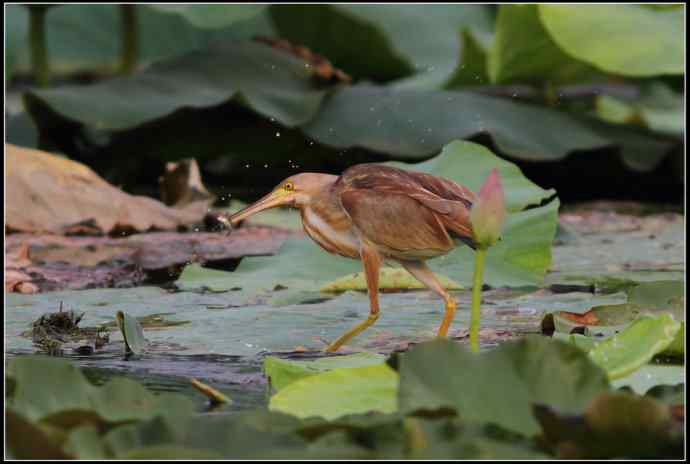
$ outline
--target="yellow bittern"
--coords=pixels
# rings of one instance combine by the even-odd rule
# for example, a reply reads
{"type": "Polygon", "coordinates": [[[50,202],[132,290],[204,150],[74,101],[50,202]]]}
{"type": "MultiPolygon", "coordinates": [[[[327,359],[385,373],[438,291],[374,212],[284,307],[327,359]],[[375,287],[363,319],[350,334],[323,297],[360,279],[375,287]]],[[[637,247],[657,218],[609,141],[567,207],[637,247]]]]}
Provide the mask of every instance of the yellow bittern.
{"type": "Polygon", "coordinates": [[[438,336],[445,337],[456,310],[455,300],[441,285],[424,261],[446,254],[461,242],[475,248],[469,214],[476,195],[471,190],[448,179],[377,164],[361,164],[348,168],[339,176],[317,173],[302,173],[287,178],[266,196],[231,216],[228,221],[233,225],[254,214],[267,209],[282,206],[290,206],[300,209],[304,231],[327,252],[362,261],[367,283],[370,302],[370,314],[367,320],[357,325],[328,346],[325,351],[335,351],[376,321],[379,316],[378,287],[380,266],[385,259],[397,261],[424,285],[441,296],[445,302],[445,316],[438,330],[438,336]]]}

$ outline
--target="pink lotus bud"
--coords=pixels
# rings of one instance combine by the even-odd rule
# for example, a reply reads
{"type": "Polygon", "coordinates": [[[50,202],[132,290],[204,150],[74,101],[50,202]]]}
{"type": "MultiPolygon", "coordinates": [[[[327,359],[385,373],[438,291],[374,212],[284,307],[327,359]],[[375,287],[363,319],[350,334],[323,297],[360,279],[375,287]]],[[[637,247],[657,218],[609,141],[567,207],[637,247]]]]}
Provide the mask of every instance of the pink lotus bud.
{"type": "Polygon", "coordinates": [[[502,230],[506,215],[504,194],[500,178],[496,169],[494,168],[484,182],[480,189],[476,202],[474,203],[470,213],[470,221],[472,225],[475,240],[481,248],[486,248],[495,244],[501,236],[502,230]]]}

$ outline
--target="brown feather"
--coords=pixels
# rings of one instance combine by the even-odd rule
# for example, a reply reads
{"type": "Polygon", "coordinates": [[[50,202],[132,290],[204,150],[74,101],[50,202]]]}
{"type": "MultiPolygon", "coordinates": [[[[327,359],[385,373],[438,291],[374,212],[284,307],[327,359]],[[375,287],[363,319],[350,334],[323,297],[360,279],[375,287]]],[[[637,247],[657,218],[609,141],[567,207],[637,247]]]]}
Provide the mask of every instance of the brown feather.
{"type": "Polygon", "coordinates": [[[352,189],[341,193],[341,202],[351,219],[361,237],[377,246],[384,255],[401,259],[411,259],[430,258],[447,253],[455,245],[435,212],[409,197],[404,195],[376,192],[370,189],[352,189]]]}
{"type": "MultiPolygon", "coordinates": [[[[376,164],[361,164],[347,169],[336,183],[335,188],[341,192],[341,200],[344,192],[355,191],[373,191],[378,201],[370,201],[371,213],[362,212],[361,214],[376,214],[381,207],[380,202],[397,201],[409,208],[420,210],[409,203],[394,198],[400,196],[415,200],[418,205],[422,205],[435,214],[433,222],[429,217],[424,217],[428,227],[434,227],[439,223],[444,233],[434,232],[437,238],[436,248],[443,242],[443,235],[458,239],[474,247],[472,230],[469,220],[469,211],[476,197],[470,189],[447,179],[424,173],[412,172],[388,166],[376,164]],[[383,194],[393,195],[384,199],[383,194]]],[[[402,211],[398,211],[399,217],[404,218],[401,226],[408,229],[411,224],[419,224],[419,217],[406,214],[402,211]]],[[[357,206],[351,202],[358,197],[353,197],[350,204],[353,209],[357,206]]],[[[357,221],[353,216],[352,221],[357,225],[357,221]]],[[[348,211],[348,207],[343,203],[343,207],[348,211]]]]}

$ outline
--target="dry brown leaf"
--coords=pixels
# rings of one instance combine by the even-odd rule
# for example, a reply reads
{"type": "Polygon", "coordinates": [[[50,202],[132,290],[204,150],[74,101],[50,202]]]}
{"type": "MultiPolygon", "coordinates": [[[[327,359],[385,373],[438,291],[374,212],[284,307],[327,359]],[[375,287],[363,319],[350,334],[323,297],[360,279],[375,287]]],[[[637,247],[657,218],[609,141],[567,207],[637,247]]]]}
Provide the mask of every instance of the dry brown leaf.
{"type": "Polygon", "coordinates": [[[111,185],[86,166],[80,163],[42,151],[6,144],[6,229],[19,231],[63,233],[76,224],[86,224],[91,222],[105,234],[117,229],[132,229],[139,231],[154,229],[168,230],[202,221],[208,206],[197,201],[183,208],[171,208],[152,198],[130,195],[111,185]]]}
{"type": "Polygon", "coordinates": [[[5,292],[34,293],[38,291],[37,286],[31,282],[31,277],[25,273],[14,269],[5,269],[5,292]]]}
{"type": "Polygon", "coordinates": [[[581,314],[566,312],[560,312],[559,314],[564,317],[570,320],[580,324],[587,325],[593,325],[598,324],[599,320],[594,311],[590,310],[588,312],[581,314]]]}

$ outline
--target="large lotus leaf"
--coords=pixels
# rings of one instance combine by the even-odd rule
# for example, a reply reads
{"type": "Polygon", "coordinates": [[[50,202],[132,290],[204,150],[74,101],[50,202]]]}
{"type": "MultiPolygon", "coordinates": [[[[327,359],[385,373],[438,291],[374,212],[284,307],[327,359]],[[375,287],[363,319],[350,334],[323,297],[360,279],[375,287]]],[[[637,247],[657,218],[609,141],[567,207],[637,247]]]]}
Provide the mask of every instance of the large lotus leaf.
{"type": "Polygon", "coordinates": [[[305,377],[290,384],[271,397],[269,409],[304,417],[318,416],[331,419],[350,414],[362,413],[370,411],[391,412],[397,411],[398,374],[386,364],[351,368],[339,368],[315,375],[305,377]]]}
{"type": "Polygon", "coordinates": [[[350,355],[325,357],[310,361],[288,360],[270,356],[264,359],[264,372],[269,379],[272,387],[278,392],[288,385],[297,380],[323,372],[338,368],[349,368],[381,364],[385,362],[385,356],[377,353],[365,352],[350,355]]]}
{"type": "MultiPolygon", "coordinates": [[[[487,251],[485,267],[484,283],[495,287],[502,286],[516,287],[541,285],[551,262],[551,245],[555,235],[559,204],[557,199],[544,206],[508,215],[501,240],[487,251]]],[[[430,262],[430,266],[460,282],[469,286],[472,279],[472,269],[474,257],[472,250],[467,247],[459,247],[447,255],[430,262]]]]}
{"type": "Polygon", "coordinates": [[[174,5],[151,4],[143,6],[165,13],[176,14],[184,18],[193,25],[200,28],[219,28],[228,26],[238,21],[250,18],[263,11],[268,5],[229,5],[225,4],[217,5],[208,4],[204,5],[174,5]]]}
{"type": "Polygon", "coordinates": [[[656,311],[670,311],[680,318],[684,319],[683,305],[685,293],[685,282],[681,280],[660,280],[651,282],[640,282],[626,289],[629,303],[638,305],[645,309],[656,311]]]}
{"type": "Polygon", "coordinates": [[[550,446],[559,458],[581,459],[624,458],[681,458],[683,454],[683,437],[682,424],[674,421],[668,406],[649,397],[644,397],[622,392],[604,392],[597,396],[580,415],[569,414],[552,407],[540,405],[535,407],[535,414],[543,429],[544,442],[550,446]]]}
{"type": "MultiPolygon", "coordinates": [[[[82,71],[96,71],[113,70],[119,65],[121,58],[121,22],[119,5],[109,4],[72,4],[49,9],[46,16],[47,49],[51,73],[64,74],[82,71]]],[[[138,61],[143,65],[160,59],[169,58],[202,48],[215,41],[236,38],[249,38],[255,34],[273,35],[274,31],[266,12],[262,12],[251,18],[236,22],[229,27],[213,30],[197,27],[180,15],[163,13],[160,8],[186,8],[181,6],[137,5],[137,15],[139,47],[138,61]]],[[[7,7],[7,27],[8,53],[12,58],[12,72],[29,73],[31,68],[28,9],[21,5],[14,4],[7,7]]],[[[253,6],[226,5],[220,8],[239,9],[255,9],[261,7],[253,6]]],[[[222,17],[216,17],[214,23],[219,23],[222,17]]],[[[213,8],[211,5],[193,8],[213,8]]],[[[221,20],[226,21],[229,16],[223,15],[221,20]]]]}
{"type": "Polygon", "coordinates": [[[462,418],[455,417],[432,420],[408,417],[405,423],[405,430],[408,436],[408,457],[414,459],[441,460],[476,459],[515,460],[545,459],[549,456],[537,448],[533,441],[517,434],[513,434],[495,426],[481,423],[468,422],[462,418]]]}
{"type": "Polygon", "coordinates": [[[493,34],[478,31],[474,31],[468,28],[464,28],[460,33],[460,37],[462,42],[462,54],[459,64],[453,73],[444,85],[444,88],[451,89],[472,85],[481,85],[489,82],[488,69],[488,55],[493,39],[493,34]]]}
{"type": "Polygon", "coordinates": [[[684,72],[685,64],[684,41],[678,39],[684,36],[684,9],[652,9],[639,5],[558,5],[538,5],[540,19],[552,38],[565,52],[574,57],[611,73],[628,76],[650,76],[662,74],[680,74],[684,72]]]}
{"type": "Polygon", "coordinates": [[[588,119],[587,124],[598,134],[609,139],[613,144],[618,146],[621,159],[626,167],[634,171],[643,172],[648,172],[656,169],[667,156],[676,143],[667,137],[650,134],[648,130],[636,126],[606,123],[588,119]]]}
{"type": "MultiPolygon", "coordinates": [[[[425,289],[427,287],[419,281],[405,269],[400,268],[384,267],[379,271],[379,289],[386,290],[425,289]]],[[[340,277],[321,286],[320,291],[328,293],[338,293],[350,290],[357,290],[364,291],[368,290],[368,286],[364,272],[360,272],[340,277]]],[[[451,290],[461,290],[462,286],[445,276],[437,273],[436,277],[442,287],[451,290]]]]}
{"type": "Polygon", "coordinates": [[[325,145],[341,149],[357,147],[402,158],[422,158],[436,153],[445,145],[456,139],[466,138],[484,132],[490,134],[501,151],[518,158],[530,160],[559,160],[575,150],[595,149],[613,144],[604,136],[597,134],[580,120],[560,111],[469,92],[398,90],[361,84],[341,89],[324,102],[317,118],[303,127],[304,133],[325,145]]]}
{"type": "Polygon", "coordinates": [[[494,350],[478,354],[470,352],[467,348],[446,340],[438,340],[414,347],[400,358],[400,376],[399,405],[401,412],[408,412],[453,407],[463,419],[495,423],[506,428],[529,436],[538,433],[539,427],[532,414],[531,404],[537,402],[560,408],[568,412],[577,412],[582,410],[596,394],[608,388],[608,381],[604,372],[590,361],[587,355],[569,344],[538,337],[529,337],[519,341],[505,343],[494,350]]]}
{"type": "Polygon", "coordinates": [[[382,81],[408,76],[416,73],[420,74],[405,84],[428,88],[437,87],[448,77],[456,65],[461,46],[457,36],[458,30],[464,26],[483,31],[491,30],[491,12],[484,5],[340,5],[272,5],[270,13],[281,36],[295,43],[303,44],[324,55],[337,66],[358,77],[382,81]]]}
{"type": "Polygon", "coordinates": [[[619,333],[610,337],[594,346],[589,353],[592,360],[606,371],[610,379],[615,379],[623,377],[633,372],[648,362],[656,355],[664,351],[673,341],[680,328],[680,323],[667,314],[663,314],[657,317],[643,317],[635,321],[619,333]]]}
{"type": "Polygon", "coordinates": [[[599,96],[596,100],[596,111],[601,118],[612,123],[633,123],[642,124],[654,131],[672,135],[682,135],[685,129],[684,118],[684,100],[683,95],[675,93],[663,84],[657,83],[647,87],[639,98],[632,101],[624,101],[608,95],[599,96]]]}
{"type": "Polygon", "coordinates": [[[497,156],[484,146],[475,143],[464,141],[453,141],[444,147],[439,155],[421,163],[411,164],[392,162],[387,164],[400,168],[424,172],[447,178],[466,186],[475,192],[479,192],[479,188],[492,169],[496,168],[501,178],[501,183],[505,191],[505,201],[508,212],[518,212],[530,205],[537,205],[556,194],[554,189],[544,189],[535,184],[525,177],[518,166],[497,156]]]}
{"type": "Polygon", "coordinates": [[[538,13],[539,5],[500,5],[498,14],[495,37],[488,56],[488,70],[492,83],[499,83],[532,81],[557,83],[579,81],[593,73],[590,67],[568,55],[556,45],[542,25],[538,13]]]}
{"type": "Polygon", "coordinates": [[[276,256],[262,257],[242,260],[234,272],[215,271],[195,266],[187,266],[177,281],[178,287],[184,290],[192,290],[206,287],[216,291],[226,291],[235,288],[247,297],[271,290],[279,285],[284,289],[279,292],[283,297],[286,293],[316,292],[323,283],[341,276],[361,270],[361,265],[358,261],[332,256],[307,238],[293,237],[285,242],[276,256]]]}
{"type": "Polygon", "coordinates": [[[160,417],[118,427],[112,430],[105,436],[105,440],[118,458],[132,457],[151,458],[168,458],[177,450],[184,450],[180,457],[188,456],[192,458],[213,457],[234,458],[269,457],[278,450],[289,450],[304,449],[306,442],[290,430],[282,427],[265,430],[246,418],[246,414],[233,414],[231,415],[195,415],[172,419],[160,417]]]}
{"type": "Polygon", "coordinates": [[[9,375],[15,379],[16,385],[8,405],[29,419],[51,421],[51,417],[66,411],[84,411],[83,420],[92,421],[91,411],[97,413],[102,420],[109,423],[148,418],[160,415],[190,414],[194,406],[190,400],[180,395],[172,394],[155,395],[136,381],[125,378],[116,378],[102,387],[96,387],[87,380],[79,369],[67,361],[48,357],[36,356],[21,356],[12,360],[8,367],[9,375]]]}
{"type": "Polygon", "coordinates": [[[26,96],[30,113],[38,111],[37,102],[46,106],[64,117],[98,129],[121,130],[135,127],[147,122],[161,118],[185,107],[206,107],[218,105],[234,97],[266,117],[272,117],[287,126],[294,126],[310,120],[318,109],[326,91],[317,87],[303,61],[291,55],[260,43],[233,41],[215,44],[201,51],[194,51],[182,56],[159,62],[144,70],[129,76],[108,80],[89,86],[69,86],[29,92],[26,96]]]}

